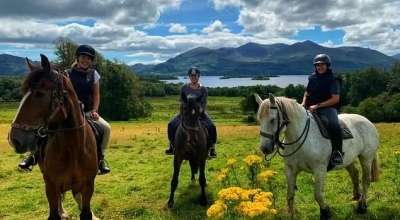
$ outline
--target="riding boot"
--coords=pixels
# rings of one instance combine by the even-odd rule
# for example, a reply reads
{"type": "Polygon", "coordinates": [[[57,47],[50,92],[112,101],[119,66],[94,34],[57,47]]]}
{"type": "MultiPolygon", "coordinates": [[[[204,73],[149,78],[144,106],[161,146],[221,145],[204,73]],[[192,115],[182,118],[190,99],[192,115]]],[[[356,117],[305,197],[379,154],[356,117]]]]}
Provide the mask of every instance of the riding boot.
{"type": "Polygon", "coordinates": [[[209,157],[212,158],[216,158],[217,156],[215,148],[215,144],[212,144],[209,151],[209,157]]]}
{"type": "Polygon", "coordinates": [[[104,155],[102,154],[100,155],[99,156],[99,163],[98,161],[99,167],[99,175],[106,174],[110,172],[110,167],[109,169],[107,161],[104,159],[104,155]]]}
{"type": "Polygon", "coordinates": [[[335,165],[341,165],[343,164],[343,160],[344,152],[342,151],[343,139],[340,129],[338,132],[334,132],[335,134],[331,136],[332,140],[333,148],[331,159],[332,164],[335,165]]]}
{"type": "Polygon", "coordinates": [[[165,154],[168,155],[174,155],[174,147],[172,142],[170,142],[168,147],[165,151],[165,154]]]}
{"type": "Polygon", "coordinates": [[[18,167],[23,170],[26,171],[32,171],[33,167],[38,164],[39,156],[38,154],[31,153],[19,163],[18,167]]]}

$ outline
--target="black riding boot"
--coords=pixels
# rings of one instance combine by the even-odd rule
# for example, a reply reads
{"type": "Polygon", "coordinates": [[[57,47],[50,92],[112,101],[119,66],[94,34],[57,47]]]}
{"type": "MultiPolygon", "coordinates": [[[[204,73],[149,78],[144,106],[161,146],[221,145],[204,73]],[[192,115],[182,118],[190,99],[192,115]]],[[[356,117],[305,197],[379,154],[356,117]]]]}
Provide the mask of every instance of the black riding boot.
{"type": "Polygon", "coordinates": [[[212,144],[209,151],[209,157],[212,158],[216,158],[217,156],[215,148],[215,144],[212,144]]]}
{"type": "Polygon", "coordinates": [[[31,153],[19,163],[18,167],[23,170],[26,171],[32,171],[33,167],[36,165],[37,165],[39,159],[39,155],[34,155],[36,154],[31,153]]]}
{"type": "Polygon", "coordinates": [[[343,139],[342,135],[340,130],[337,132],[333,132],[332,131],[333,135],[331,135],[333,147],[333,149],[331,157],[331,161],[333,165],[341,165],[343,164],[343,160],[344,152],[342,151],[343,139]]]}
{"type": "Polygon", "coordinates": [[[168,155],[174,155],[174,147],[172,142],[170,142],[168,147],[165,151],[165,154],[168,155]]]}
{"type": "Polygon", "coordinates": [[[107,163],[104,159],[104,155],[100,155],[99,158],[99,175],[104,174],[106,174],[110,172],[110,168],[109,168],[107,163]]]}

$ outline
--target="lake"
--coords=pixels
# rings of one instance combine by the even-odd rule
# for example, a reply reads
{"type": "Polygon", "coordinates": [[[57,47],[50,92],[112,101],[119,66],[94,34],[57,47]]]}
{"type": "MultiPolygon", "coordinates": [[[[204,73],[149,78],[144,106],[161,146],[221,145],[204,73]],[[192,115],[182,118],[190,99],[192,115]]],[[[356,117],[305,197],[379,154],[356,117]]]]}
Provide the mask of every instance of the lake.
{"type": "MultiPolygon", "coordinates": [[[[240,78],[222,79],[218,79],[223,76],[201,76],[200,81],[203,84],[208,87],[232,87],[243,86],[266,85],[275,85],[279,87],[284,88],[291,84],[295,85],[299,84],[306,85],[308,81],[308,75],[283,75],[279,77],[270,77],[270,80],[251,80],[251,78],[240,78]]],[[[184,79],[184,76],[179,76],[177,80],[162,80],[165,82],[170,83],[189,82],[189,79],[184,79]]]]}

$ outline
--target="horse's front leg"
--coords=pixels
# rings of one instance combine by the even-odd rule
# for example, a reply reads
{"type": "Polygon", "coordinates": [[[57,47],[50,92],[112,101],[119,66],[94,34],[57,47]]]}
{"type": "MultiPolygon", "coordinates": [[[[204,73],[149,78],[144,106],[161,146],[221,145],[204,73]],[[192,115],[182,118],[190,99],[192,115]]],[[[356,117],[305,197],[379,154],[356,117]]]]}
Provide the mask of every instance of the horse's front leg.
{"type": "MultiPolygon", "coordinates": [[[[81,197],[81,203],[78,202],[78,205],[82,205],[81,206],[80,220],[100,220],[100,219],[96,217],[93,213],[91,209],[91,200],[93,195],[94,189],[94,179],[87,179],[84,183],[80,193],[81,197]]],[[[75,200],[79,199],[79,194],[75,194],[75,197],[74,195],[75,200]]]]}
{"type": "Polygon", "coordinates": [[[331,219],[332,215],[332,214],[328,205],[324,203],[323,194],[324,185],[326,174],[326,167],[322,167],[319,169],[314,170],[314,197],[318,204],[320,208],[320,219],[322,220],[326,220],[331,219]]]}
{"type": "Polygon", "coordinates": [[[201,192],[200,205],[205,206],[207,205],[207,201],[205,189],[206,185],[205,169],[206,163],[206,159],[200,159],[199,164],[199,183],[201,187],[201,192]]]}
{"type": "Polygon", "coordinates": [[[51,179],[44,175],[43,177],[45,181],[45,191],[49,206],[50,211],[49,215],[48,220],[62,220],[61,216],[59,214],[59,203],[61,200],[61,193],[58,187],[57,186],[51,179]]]}
{"type": "Polygon", "coordinates": [[[292,219],[294,216],[294,204],[295,190],[298,171],[294,171],[293,169],[286,165],[285,164],[284,171],[287,182],[287,209],[288,213],[292,219]]]}
{"type": "Polygon", "coordinates": [[[63,206],[63,202],[65,195],[65,193],[62,193],[60,196],[58,206],[59,204],[58,210],[59,208],[59,215],[60,215],[62,220],[70,220],[70,218],[65,210],[63,206]]]}
{"type": "Polygon", "coordinates": [[[170,195],[170,197],[167,204],[168,208],[172,208],[174,204],[174,193],[178,185],[179,179],[179,175],[182,162],[183,161],[179,156],[175,155],[174,157],[174,161],[173,165],[174,165],[173,173],[173,177],[170,184],[171,188],[170,195]]]}

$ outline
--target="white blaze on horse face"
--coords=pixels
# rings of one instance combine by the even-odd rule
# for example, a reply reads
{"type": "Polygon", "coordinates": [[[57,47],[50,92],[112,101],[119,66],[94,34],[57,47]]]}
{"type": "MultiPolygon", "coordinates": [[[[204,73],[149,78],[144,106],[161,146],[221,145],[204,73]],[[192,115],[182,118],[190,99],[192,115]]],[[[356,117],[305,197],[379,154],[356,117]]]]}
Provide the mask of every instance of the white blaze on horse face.
{"type": "Polygon", "coordinates": [[[193,108],[192,113],[193,116],[195,114],[195,110],[193,108]]]}
{"type": "Polygon", "coordinates": [[[20,102],[19,107],[16,114],[15,115],[14,119],[13,119],[12,123],[16,123],[15,122],[17,118],[24,103],[27,99],[31,93],[30,89],[23,97],[21,101],[20,102]]]}

